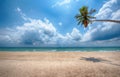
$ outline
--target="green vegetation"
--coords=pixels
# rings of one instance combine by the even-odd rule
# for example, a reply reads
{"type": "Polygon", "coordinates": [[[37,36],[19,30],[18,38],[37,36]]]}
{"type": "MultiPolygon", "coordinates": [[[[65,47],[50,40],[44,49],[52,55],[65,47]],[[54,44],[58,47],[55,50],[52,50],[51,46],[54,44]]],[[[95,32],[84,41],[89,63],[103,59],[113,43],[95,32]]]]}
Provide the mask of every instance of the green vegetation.
{"type": "Polygon", "coordinates": [[[78,26],[81,22],[82,26],[83,24],[85,28],[89,25],[88,24],[93,22],[96,21],[109,22],[111,22],[120,23],[120,21],[118,20],[114,20],[104,19],[100,20],[102,19],[98,20],[96,20],[96,17],[90,16],[95,12],[97,11],[94,9],[92,9],[89,11],[87,6],[84,6],[79,9],[79,14],[78,14],[74,17],[76,18],[78,22],[78,26]]]}

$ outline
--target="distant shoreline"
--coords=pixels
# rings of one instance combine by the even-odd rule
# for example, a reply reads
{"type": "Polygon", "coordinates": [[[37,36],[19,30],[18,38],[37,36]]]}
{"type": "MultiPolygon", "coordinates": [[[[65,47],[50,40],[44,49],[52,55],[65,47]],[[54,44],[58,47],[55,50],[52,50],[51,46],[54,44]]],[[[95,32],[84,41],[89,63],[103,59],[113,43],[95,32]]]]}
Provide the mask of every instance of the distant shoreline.
{"type": "Polygon", "coordinates": [[[97,52],[114,52],[112,51],[116,52],[114,51],[119,52],[120,51],[120,47],[0,47],[0,52],[3,51],[14,51],[14,52],[18,51],[25,52],[23,51],[37,52],[42,52],[40,51],[48,52],[46,51],[55,52],[64,52],[62,51],[67,52],[73,52],[71,51],[78,52],[94,52],[92,51],[97,52]]]}

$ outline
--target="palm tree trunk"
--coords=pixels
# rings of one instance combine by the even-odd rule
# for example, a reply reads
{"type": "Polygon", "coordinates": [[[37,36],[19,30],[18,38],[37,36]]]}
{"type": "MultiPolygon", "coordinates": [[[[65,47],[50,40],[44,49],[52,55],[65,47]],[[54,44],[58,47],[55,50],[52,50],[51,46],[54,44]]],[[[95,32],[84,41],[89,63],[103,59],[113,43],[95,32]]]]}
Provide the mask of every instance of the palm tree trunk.
{"type": "Polygon", "coordinates": [[[120,20],[110,20],[106,19],[108,20],[92,20],[92,22],[96,21],[101,22],[109,22],[120,23],[120,20]]]}

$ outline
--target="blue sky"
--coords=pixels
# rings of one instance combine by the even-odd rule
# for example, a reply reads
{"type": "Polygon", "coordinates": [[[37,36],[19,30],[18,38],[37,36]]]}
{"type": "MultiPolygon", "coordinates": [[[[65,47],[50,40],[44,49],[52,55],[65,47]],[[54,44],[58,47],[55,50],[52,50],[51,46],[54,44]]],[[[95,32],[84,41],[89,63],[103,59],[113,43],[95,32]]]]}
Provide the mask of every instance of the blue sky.
{"type": "Polygon", "coordinates": [[[92,24],[90,24],[88,28],[84,28],[84,27],[80,25],[78,26],[76,21],[74,17],[77,13],[78,15],[78,9],[84,5],[90,7],[88,8],[93,8],[97,10],[98,11],[92,15],[99,19],[113,19],[120,20],[120,1],[118,0],[28,0],[30,1],[24,0],[11,0],[13,1],[7,0],[0,0],[0,10],[1,8],[0,15],[0,46],[27,46],[46,46],[44,47],[51,46],[63,46],[61,47],[68,46],[79,46],[77,47],[86,46],[120,46],[120,24],[115,23],[103,22],[96,22],[92,24]]]}

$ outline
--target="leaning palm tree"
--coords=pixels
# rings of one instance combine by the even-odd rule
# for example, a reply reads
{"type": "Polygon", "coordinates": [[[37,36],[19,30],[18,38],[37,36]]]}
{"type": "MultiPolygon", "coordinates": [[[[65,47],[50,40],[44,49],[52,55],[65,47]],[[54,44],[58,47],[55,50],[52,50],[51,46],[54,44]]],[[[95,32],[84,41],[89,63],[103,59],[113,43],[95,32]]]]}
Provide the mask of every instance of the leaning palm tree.
{"type": "Polygon", "coordinates": [[[120,21],[118,20],[110,20],[106,19],[102,20],[96,20],[96,17],[91,16],[91,14],[92,14],[97,11],[94,9],[90,9],[92,10],[88,11],[88,7],[87,6],[83,6],[83,7],[79,9],[79,14],[78,14],[74,17],[77,19],[78,23],[79,26],[80,22],[83,26],[84,24],[84,27],[87,27],[89,23],[91,23],[95,21],[100,21],[107,22],[111,22],[120,23],[120,21]]]}

